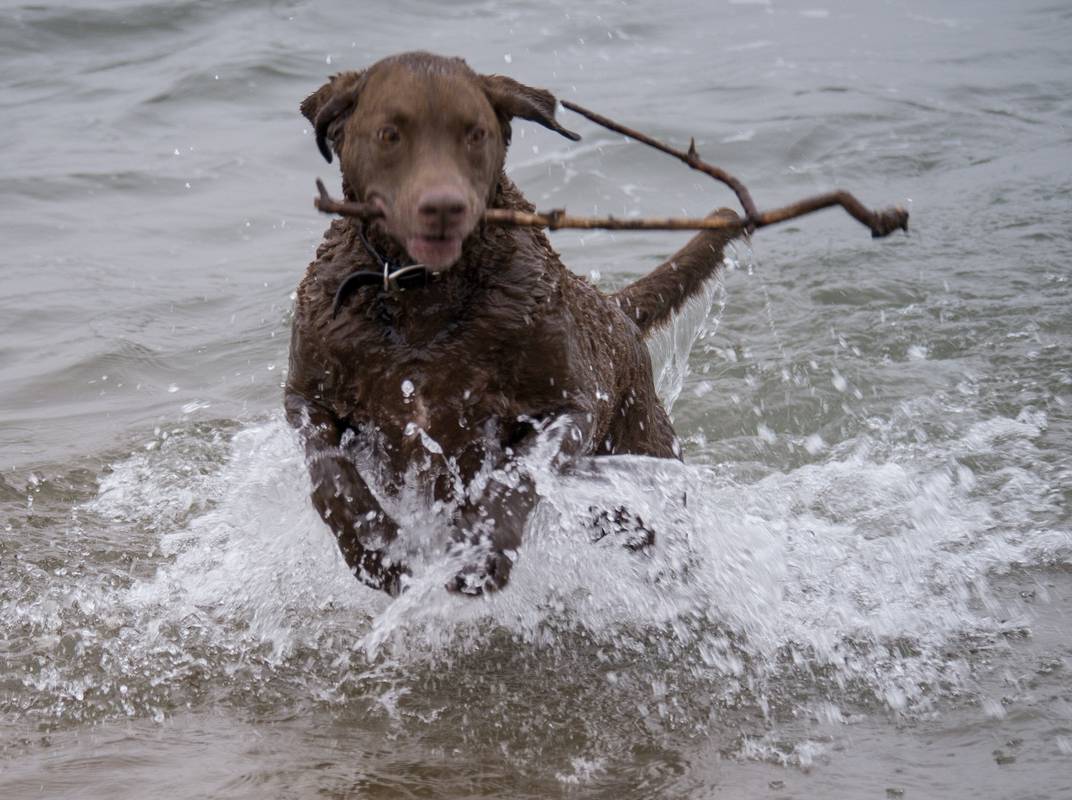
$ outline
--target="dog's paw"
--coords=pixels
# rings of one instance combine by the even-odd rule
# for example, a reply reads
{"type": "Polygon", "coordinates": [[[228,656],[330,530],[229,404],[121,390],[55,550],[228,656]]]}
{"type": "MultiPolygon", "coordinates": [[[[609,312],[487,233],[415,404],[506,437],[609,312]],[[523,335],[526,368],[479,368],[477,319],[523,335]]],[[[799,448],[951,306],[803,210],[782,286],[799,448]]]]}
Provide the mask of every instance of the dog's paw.
{"type": "Polygon", "coordinates": [[[447,585],[447,589],[452,592],[469,596],[478,596],[501,589],[507,582],[516,554],[512,551],[494,551],[486,556],[482,562],[468,565],[458,572],[447,585]]]}
{"type": "Polygon", "coordinates": [[[622,506],[618,506],[612,512],[605,509],[599,510],[593,507],[589,510],[596,514],[592,522],[592,533],[590,541],[602,545],[621,546],[633,552],[644,551],[653,546],[655,541],[655,533],[639,516],[622,506]]]}

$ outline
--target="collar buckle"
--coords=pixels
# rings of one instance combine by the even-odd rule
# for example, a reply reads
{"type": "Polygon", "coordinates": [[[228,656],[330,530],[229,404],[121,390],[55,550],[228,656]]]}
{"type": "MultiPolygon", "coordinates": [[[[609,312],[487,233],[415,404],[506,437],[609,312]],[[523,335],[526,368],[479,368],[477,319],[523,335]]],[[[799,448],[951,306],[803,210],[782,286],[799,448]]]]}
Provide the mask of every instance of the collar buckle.
{"type": "Polygon", "coordinates": [[[358,236],[367,253],[381,268],[381,273],[366,270],[354,272],[345,277],[335,293],[332,306],[332,319],[336,318],[341,307],[352,293],[362,286],[381,284],[384,292],[389,294],[403,292],[408,289],[425,285],[429,272],[426,266],[421,264],[406,265],[393,270],[390,261],[376,251],[366,237],[362,228],[358,228],[358,236]]]}
{"type": "Polygon", "coordinates": [[[416,278],[421,278],[423,286],[423,280],[427,278],[428,270],[423,264],[416,264],[404,266],[392,271],[388,262],[384,259],[383,266],[383,288],[385,292],[400,292],[406,290],[408,284],[412,285],[416,283],[416,278]]]}

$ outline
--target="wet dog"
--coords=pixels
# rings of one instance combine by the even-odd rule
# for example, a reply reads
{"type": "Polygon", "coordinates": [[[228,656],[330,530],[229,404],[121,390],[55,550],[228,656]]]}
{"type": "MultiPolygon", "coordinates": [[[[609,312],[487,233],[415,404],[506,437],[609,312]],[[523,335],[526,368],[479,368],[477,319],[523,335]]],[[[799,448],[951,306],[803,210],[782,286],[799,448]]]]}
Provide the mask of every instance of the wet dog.
{"type": "Polygon", "coordinates": [[[561,471],[579,456],[627,453],[680,459],[680,449],[666,412],[656,395],[645,336],[669,319],[718,269],[731,232],[705,231],[648,275],[615,294],[606,295],[566,268],[539,229],[486,226],[481,219],[486,208],[534,210],[502,170],[514,120],[528,120],[575,140],[555,119],[555,97],[500,75],[478,75],[460,59],[410,52],[382,60],[365,70],[337,74],[301,104],[327,160],[338,155],[345,197],[379,207],[383,218],[368,226],[350,218],[333,221],[297,291],[285,401],[288,419],[301,433],[313,486],[312,502],[334,534],[347,564],[362,582],[394,594],[401,590],[408,567],[391,553],[400,528],[381,505],[382,492],[396,493],[406,479],[425,485],[430,499],[453,509],[457,543],[483,543],[480,558],[459,572],[451,587],[471,595],[503,587],[518,551],[525,523],[539,497],[525,463],[533,457],[561,471]],[[353,450],[375,453],[377,480],[357,467],[353,450]]]}

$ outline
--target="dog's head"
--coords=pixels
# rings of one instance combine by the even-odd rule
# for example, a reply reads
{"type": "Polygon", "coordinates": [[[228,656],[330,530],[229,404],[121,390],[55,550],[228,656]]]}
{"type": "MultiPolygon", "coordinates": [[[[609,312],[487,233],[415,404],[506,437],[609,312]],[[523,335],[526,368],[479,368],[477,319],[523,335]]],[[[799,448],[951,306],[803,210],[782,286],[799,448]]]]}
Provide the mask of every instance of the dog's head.
{"type": "Polygon", "coordinates": [[[511,137],[510,121],[516,117],[531,120],[576,141],[580,136],[559,126],[554,117],[556,99],[548,91],[529,87],[501,75],[478,75],[462,60],[418,52],[388,57],[364,71],[337,74],[301,104],[301,111],[315,126],[318,148],[330,163],[333,151],[339,155],[344,181],[355,198],[381,207],[387,232],[418,262],[435,271],[447,269],[460,258],[463,240],[475,229],[494,193],[511,137]]]}

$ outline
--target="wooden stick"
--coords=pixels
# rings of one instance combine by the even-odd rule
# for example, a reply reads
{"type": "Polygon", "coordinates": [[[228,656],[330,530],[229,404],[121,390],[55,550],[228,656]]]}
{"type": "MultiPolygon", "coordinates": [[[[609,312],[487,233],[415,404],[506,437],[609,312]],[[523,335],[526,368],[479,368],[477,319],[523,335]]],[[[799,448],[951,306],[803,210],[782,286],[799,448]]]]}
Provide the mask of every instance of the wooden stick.
{"type": "Polygon", "coordinates": [[[735,192],[748,219],[752,219],[758,217],[758,212],[748,190],[737,178],[718,168],[705,163],[698,156],[695,146],[695,140],[691,138],[688,152],[682,152],[640,132],[625,126],[588,109],[568,101],[561,101],[564,107],[587,118],[599,125],[629,137],[681,160],[691,168],[703,172],[711,177],[728,185],[735,192]]]}
{"type": "MultiPolygon", "coordinates": [[[[569,229],[646,230],[699,230],[744,229],[749,226],[746,219],[717,216],[703,218],[650,218],[580,217],[568,215],[563,208],[537,213],[495,208],[486,210],[484,220],[492,224],[544,228],[551,230],[569,229]]],[[[881,236],[899,228],[906,228],[906,217],[902,220],[899,209],[876,212],[867,211],[850,193],[836,192],[807,199],[793,205],[760,213],[754,221],[753,227],[763,227],[785,221],[836,205],[841,205],[864,224],[870,225],[876,215],[879,219],[880,229],[886,232],[872,235],[881,236]]],[[[314,202],[315,207],[326,213],[333,213],[356,218],[368,222],[381,218],[383,214],[379,209],[367,204],[336,200],[328,194],[322,182],[317,180],[319,195],[314,202]]]]}
{"type": "Polygon", "coordinates": [[[746,222],[738,217],[680,218],[648,218],[584,217],[571,216],[563,209],[555,209],[545,212],[532,213],[513,210],[492,208],[485,211],[484,221],[494,224],[527,227],[546,228],[550,230],[569,229],[644,230],[691,230],[744,229],[746,222]]]}
{"type": "Polygon", "coordinates": [[[909,214],[905,208],[897,207],[873,211],[868,209],[853,195],[843,190],[806,198],[789,206],[765,212],[758,211],[746,187],[735,177],[721,169],[708,164],[699,158],[694,139],[690,140],[689,150],[684,152],[572,102],[562,101],[564,107],[582,115],[599,125],[629,137],[679,159],[690,167],[728,185],[736,194],[745,213],[745,229],[751,230],[791,219],[837,205],[870,229],[874,238],[883,237],[899,229],[907,231],[909,214]]]}
{"type": "MultiPolygon", "coordinates": [[[[521,227],[547,228],[551,230],[566,229],[655,230],[687,230],[744,228],[744,220],[724,217],[696,218],[629,218],[625,219],[612,217],[599,218],[570,216],[562,209],[533,213],[507,209],[492,208],[485,211],[484,221],[492,224],[521,227]]],[[[322,181],[317,179],[319,195],[314,201],[315,207],[323,212],[339,214],[369,222],[382,218],[383,214],[378,208],[368,204],[337,200],[329,195],[322,181]]]]}
{"type": "MultiPolygon", "coordinates": [[[[787,206],[763,212],[758,211],[747,188],[736,177],[701,160],[692,139],[687,152],[683,152],[649,136],[571,102],[563,101],[565,107],[586,117],[597,124],[641,142],[676,158],[690,167],[728,185],[736,193],[746,217],[736,219],[720,216],[704,218],[651,218],[579,217],[568,215],[564,209],[535,213],[504,209],[486,209],[484,220],[492,224],[544,228],[551,230],[567,229],[648,230],[694,230],[737,229],[750,233],[755,229],[779,223],[834,206],[840,206],[853,217],[870,229],[873,237],[883,237],[898,229],[907,231],[909,214],[905,209],[898,207],[874,211],[867,208],[850,193],[840,190],[807,198],[787,206]]],[[[382,217],[382,211],[372,205],[336,200],[331,197],[321,181],[317,180],[319,195],[314,204],[320,211],[354,217],[367,222],[382,217]]]]}
{"type": "Polygon", "coordinates": [[[340,201],[333,198],[329,195],[323,182],[318,177],[316,184],[318,191],[318,196],[314,201],[314,206],[319,210],[325,213],[333,213],[358,219],[367,222],[380,218],[384,215],[381,210],[370,204],[358,203],[350,201],[340,201]]]}

